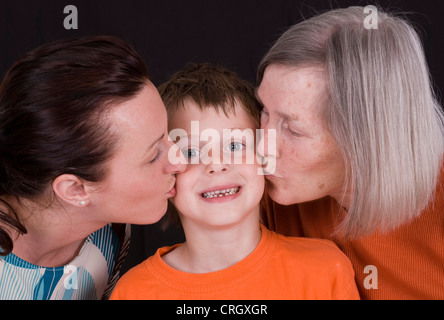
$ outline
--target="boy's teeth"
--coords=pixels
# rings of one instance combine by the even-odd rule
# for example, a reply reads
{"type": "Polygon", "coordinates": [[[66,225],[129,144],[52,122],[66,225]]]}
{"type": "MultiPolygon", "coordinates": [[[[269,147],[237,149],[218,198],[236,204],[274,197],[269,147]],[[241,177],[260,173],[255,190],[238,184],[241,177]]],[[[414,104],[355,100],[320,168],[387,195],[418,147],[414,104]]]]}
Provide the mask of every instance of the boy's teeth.
{"type": "Polygon", "coordinates": [[[213,191],[209,192],[202,193],[202,197],[204,198],[208,198],[221,197],[234,194],[238,192],[240,188],[238,187],[234,187],[236,188],[231,188],[220,190],[213,191]]]}

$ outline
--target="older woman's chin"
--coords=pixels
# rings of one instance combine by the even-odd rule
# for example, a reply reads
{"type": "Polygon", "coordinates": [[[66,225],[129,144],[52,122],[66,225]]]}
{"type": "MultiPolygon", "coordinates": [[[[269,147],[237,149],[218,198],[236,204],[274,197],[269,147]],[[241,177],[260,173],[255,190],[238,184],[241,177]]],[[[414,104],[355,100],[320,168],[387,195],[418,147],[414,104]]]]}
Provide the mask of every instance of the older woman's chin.
{"type": "Polygon", "coordinates": [[[281,205],[290,205],[302,203],[312,201],[318,199],[323,198],[328,195],[324,192],[317,191],[319,190],[314,190],[308,186],[304,188],[301,188],[294,185],[285,184],[281,183],[275,183],[268,181],[267,186],[267,191],[271,199],[275,202],[281,205]]]}
{"type": "Polygon", "coordinates": [[[284,205],[289,205],[297,203],[296,201],[294,192],[276,184],[268,183],[267,186],[267,190],[269,195],[273,201],[279,204],[284,205]]]}

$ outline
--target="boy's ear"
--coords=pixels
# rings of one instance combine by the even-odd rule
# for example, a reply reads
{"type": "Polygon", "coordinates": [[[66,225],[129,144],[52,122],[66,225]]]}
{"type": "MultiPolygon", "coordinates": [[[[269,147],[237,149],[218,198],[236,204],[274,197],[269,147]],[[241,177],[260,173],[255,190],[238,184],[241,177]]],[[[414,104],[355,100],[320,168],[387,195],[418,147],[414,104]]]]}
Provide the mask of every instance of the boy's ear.
{"type": "Polygon", "coordinates": [[[70,174],[62,174],[55,179],[52,184],[52,188],[58,197],[65,202],[77,207],[84,207],[88,205],[90,201],[88,193],[84,185],[84,181],[74,175],[70,174]]]}

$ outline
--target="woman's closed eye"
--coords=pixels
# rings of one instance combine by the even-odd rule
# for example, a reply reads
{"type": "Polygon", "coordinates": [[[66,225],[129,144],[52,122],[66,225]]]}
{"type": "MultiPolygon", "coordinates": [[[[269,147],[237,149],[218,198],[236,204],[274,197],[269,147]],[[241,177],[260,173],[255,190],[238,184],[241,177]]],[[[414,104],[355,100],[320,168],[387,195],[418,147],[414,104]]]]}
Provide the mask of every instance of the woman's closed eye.
{"type": "Polygon", "coordinates": [[[161,147],[158,147],[156,155],[149,161],[149,164],[152,164],[156,162],[160,157],[162,153],[162,149],[163,150],[161,147]]]}
{"type": "Polygon", "coordinates": [[[282,128],[283,129],[287,132],[292,136],[295,137],[299,137],[303,136],[303,135],[289,124],[288,121],[283,121],[282,128]]]}

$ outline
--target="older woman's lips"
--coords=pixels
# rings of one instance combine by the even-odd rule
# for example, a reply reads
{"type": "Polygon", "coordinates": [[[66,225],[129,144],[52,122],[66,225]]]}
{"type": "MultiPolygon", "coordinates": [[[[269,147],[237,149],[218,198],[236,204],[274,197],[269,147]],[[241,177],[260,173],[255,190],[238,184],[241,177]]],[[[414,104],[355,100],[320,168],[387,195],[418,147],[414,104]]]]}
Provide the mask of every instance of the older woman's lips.
{"type": "Polygon", "coordinates": [[[280,180],[283,178],[274,174],[265,174],[265,178],[267,179],[276,180],[280,180]]]}

